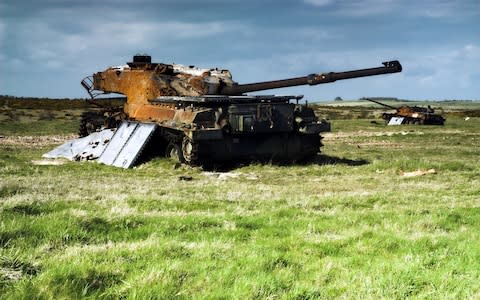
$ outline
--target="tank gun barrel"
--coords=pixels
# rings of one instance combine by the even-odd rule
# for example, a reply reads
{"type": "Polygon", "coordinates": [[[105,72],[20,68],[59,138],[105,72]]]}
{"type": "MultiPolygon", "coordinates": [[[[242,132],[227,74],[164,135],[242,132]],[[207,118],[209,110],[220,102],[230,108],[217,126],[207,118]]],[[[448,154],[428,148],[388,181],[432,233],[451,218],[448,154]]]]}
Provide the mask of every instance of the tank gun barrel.
{"type": "Polygon", "coordinates": [[[395,60],[396,61],[383,62],[383,67],[370,68],[341,72],[317,73],[301,77],[279,80],[246,84],[238,84],[230,86],[226,86],[221,89],[220,94],[225,95],[240,95],[244,93],[264,90],[288,87],[303,85],[314,85],[333,82],[339,80],[347,79],[370,76],[392,73],[401,72],[402,67],[399,61],[395,60]]]}
{"type": "Polygon", "coordinates": [[[385,104],[380,102],[372,99],[366,98],[363,99],[365,100],[376,103],[385,107],[392,109],[396,109],[398,108],[385,104]]]}

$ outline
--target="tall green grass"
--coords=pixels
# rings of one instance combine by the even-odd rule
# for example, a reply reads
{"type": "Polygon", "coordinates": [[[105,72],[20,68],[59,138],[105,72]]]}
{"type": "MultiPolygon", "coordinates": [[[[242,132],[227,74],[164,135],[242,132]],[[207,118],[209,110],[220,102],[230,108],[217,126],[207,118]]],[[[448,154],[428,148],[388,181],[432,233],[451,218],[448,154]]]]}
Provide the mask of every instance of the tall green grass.
{"type": "MultiPolygon", "coordinates": [[[[175,167],[174,163],[158,157],[134,169],[125,170],[89,162],[58,165],[36,165],[31,163],[55,145],[0,143],[0,298],[13,299],[105,298],[150,299],[300,299],[351,298],[359,299],[403,298],[477,298],[480,292],[480,206],[479,119],[448,118],[446,126],[409,126],[395,127],[370,123],[367,119],[333,121],[334,132],[326,134],[322,155],[309,164],[286,166],[252,164],[238,167],[227,172],[204,172],[201,168],[175,167]],[[401,177],[400,173],[434,168],[437,173],[411,178],[401,177]],[[181,180],[181,176],[191,176],[191,181],[181,180]]],[[[52,129],[60,123],[52,121],[52,129]]],[[[21,135],[30,135],[26,129],[21,135]]]]}

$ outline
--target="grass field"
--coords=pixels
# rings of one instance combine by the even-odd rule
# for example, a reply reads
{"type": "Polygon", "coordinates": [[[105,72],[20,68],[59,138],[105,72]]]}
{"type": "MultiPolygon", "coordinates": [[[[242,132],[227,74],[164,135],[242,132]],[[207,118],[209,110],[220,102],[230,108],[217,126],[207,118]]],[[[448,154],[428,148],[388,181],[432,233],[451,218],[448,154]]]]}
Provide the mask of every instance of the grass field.
{"type": "MultiPolygon", "coordinates": [[[[323,153],[315,161],[304,165],[284,166],[251,164],[225,172],[206,172],[199,168],[179,167],[164,158],[157,158],[134,169],[125,170],[93,163],[68,162],[58,165],[42,165],[41,155],[75,134],[80,110],[55,111],[40,118],[42,111],[16,109],[12,118],[12,110],[5,109],[0,127],[0,298],[25,299],[99,298],[156,299],[317,299],[341,298],[368,299],[389,298],[451,299],[480,298],[480,118],[473,117],[466,121],[462,117],[448,116],[446,126],[389,126],[371,123],[362,112],[351,120],[331,118],[333,132],[325,134],[323,153]],[[436,173],[413,177],[401,176],[405,172],[434,169],[436,173]],[[180,180],[182,176],[192,177],[191,181],[180,180]]],[[[337,108],[335,116],[346,115],[344,108],[337,108]]]]}

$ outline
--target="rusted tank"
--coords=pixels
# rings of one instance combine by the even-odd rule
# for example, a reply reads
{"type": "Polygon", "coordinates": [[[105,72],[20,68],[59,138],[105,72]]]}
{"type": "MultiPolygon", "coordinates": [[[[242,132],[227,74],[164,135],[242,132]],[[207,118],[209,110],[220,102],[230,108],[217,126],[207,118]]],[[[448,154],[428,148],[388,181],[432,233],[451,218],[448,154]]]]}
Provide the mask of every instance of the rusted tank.
{"type": "Polygon", "coordinates": [[[156,152],[192,165],[202,165],[215,162],[246,160],[260,160],[296,161],[310,158],[318,154],[322,145],[320,133],[330,130],[330,124],[317,118],[312,109],[305,104],[299,104],[300,96],[247,95],[246,93],[277,88],[328,83],[338,80],[400,72],[402,68],[398,61],[386,62],[380,67],[342,72],[321,73],[287,79],[247,84],[239,84],[233,80],[230,71],[222,69],[205,69],[175,64],[152,63],[150,55],[135,55],[133,61],[122,66],[112,67],[85,78],[81,83],[93,100],[100,95],[108,93],[119,93],[125,95],[127,99],[122,108],[109,110],[95,114],[95,121],[88,120],[88,116],[82,123],[81,134],[86,134],[100,127],[99,117],[104,116],[103,126],[114,127],[123,120],[152,123],[159,125],[150,143],[156,152]]]}
{"type": "Polygon", "coordinates": [[[411,106],[404,106],[396,107],[388,105],[372,99],[366,98],[362,98],[364,99],[378,104],[396,111],[393,113],[383,113],[382,118],[390,125],[393,118],[400,124],[408,124],[431,125],[444,125],[446,119],[442,116],[435,113],[434,109],[429,106],[425,107],[411,106]]]}

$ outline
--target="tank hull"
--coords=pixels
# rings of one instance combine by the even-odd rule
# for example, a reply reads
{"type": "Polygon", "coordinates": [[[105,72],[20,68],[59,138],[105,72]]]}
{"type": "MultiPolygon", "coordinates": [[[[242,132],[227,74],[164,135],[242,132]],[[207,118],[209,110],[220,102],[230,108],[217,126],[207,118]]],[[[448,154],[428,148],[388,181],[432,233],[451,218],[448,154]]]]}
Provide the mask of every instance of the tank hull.
{"type": "Polygon", "coordinates": [[[325,121],[319,121],[310,107],[303,105],[290,103],[290,100],[300,98],[292,96],[250,96],[234,97],[163,97],[150,102],[152,111],[168,112],[172,117],[164,118],[129,119],[129,122],[144,124],[155,124],[155,130],[145,149],[145,156],[158,156],[162,155],[190,165],[208,165],[220,163],[232,163],[252,161],[265,162],[296,162],[309,159],[317,155],[322,147],[320,132],[330,131],[330,124],[325,121]]]}
{"type": "MultiPolygon", "coordinates": [[[[189,109],[176,113],[178,117],[176,122],[160,122],[158,135],[160,141],[167,140],[166,155],[191,165],[208,165],[214,163],[223,163],[252,161],[265,162],[295,162],[312,158],[318,154],[322,145],[320,132],[330,131],[330,124],[325,121],[319,121],[314,114],[312,109],[307,106],[289,103],[290,96],[252,96],[247,99],[243,98],[228,97],[227,105],[219,105],[219,98],[211,99],[206,101],[203,97],[200,102],[190,103],[189,109]],[[183,115],[188,116],[188,120],[183,119],[183,115]]],[[[181,99],[181,104],[185,106],[185,99],[181,99]]],[[[171,103],[172,99],[161,99],[171,103]]]]}
{"type": "MultiPolygon", "coordinates": [[[[182,153],[184,158],[191,164],[196,165],[207,165],[214,162],[244,162],[248,161],[269,162],[296,162],[311,159],[319,153],[322,145],[320,134],[312,134],[304,135],[296,133],[276,133],[272,134],[262,134],[242,136],[237,137],[233,136],[225,136],[221,139],[210,140],[192,139],[189,142],[193,150],[182,153]]],[[[185,151],[185,145],[181,148],[185,151]]]]}

